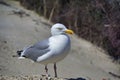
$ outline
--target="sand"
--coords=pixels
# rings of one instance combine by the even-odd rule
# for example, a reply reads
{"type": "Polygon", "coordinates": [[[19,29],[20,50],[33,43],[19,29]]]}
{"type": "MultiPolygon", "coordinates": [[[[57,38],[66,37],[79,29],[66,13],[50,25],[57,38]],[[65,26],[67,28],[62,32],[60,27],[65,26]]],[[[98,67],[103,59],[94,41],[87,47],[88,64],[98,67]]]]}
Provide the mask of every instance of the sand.
{"type": "MultiPolygon", "coordinates": [[[[25,77],[27,79],[22,79],[25,80],[36,80],[35,76],[39,77],[43,74],[45,74],[44,67],[44,65],[38,63],[34,63],[30,60],[26,59],[24,60],[20,60],[16,57],[13,56],[16,55],[16,51],[19,50],[23,49],[23,48],[31,45],[50,36],[50,28],[52,24],[53,23],[48,23],[48,21],[42,17],[38,16],[34,11],[27,10],[22,7],[19,3],[19,2],[7,0],[3,1],[10,5],[0,4],[0,76],[0,80],[11,80],[10,78],[12,77],[12,80],[22,80],[21,78],[25,77]],[[28,78],[32,76],[32,79],[28,78]]],[[[100,48],[81,38],[79,38],[75,35],[71,35],[72,44],[72,48],[69,55],[63,60],[58,63],[57,62],[58,69],[58,73],[59,79],[64,79],[66,78],[76,80],[80,80],[81,77],[86,79],[87,80],[119,80],[120,70],[120,65],[112,62],[112,61],[108,55],[106,55],[105,51],[100,48]],[[115,76],[109,73],[112,73],[118,76],[115,76]]],[[[50,64],[48,65],[50,77],[54,77],[53,68],[53,66],[54,65],[50,64]]]]}

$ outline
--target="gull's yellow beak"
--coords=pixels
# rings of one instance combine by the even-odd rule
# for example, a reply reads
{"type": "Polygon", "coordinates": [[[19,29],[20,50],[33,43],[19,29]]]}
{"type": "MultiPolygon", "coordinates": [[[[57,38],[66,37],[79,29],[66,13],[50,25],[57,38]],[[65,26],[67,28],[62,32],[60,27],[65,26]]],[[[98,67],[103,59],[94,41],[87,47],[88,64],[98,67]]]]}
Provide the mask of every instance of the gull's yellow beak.
{"type": "Polygon", "coordinates": [[[74,32],[72,30],[68,29],[64,31],[66,32],[65,33],[69,34],[73,34],[74,32]]]}

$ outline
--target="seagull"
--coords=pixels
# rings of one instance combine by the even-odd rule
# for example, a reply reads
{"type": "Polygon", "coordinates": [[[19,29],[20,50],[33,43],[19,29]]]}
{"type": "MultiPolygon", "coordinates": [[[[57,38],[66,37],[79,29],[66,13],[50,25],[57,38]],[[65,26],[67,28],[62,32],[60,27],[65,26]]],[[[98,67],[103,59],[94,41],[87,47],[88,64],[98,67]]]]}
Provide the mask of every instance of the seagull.
{"type": "Polygon", "coordinates": [[[57,62],[62,60],[66,57],[69,52],[71,47],[71,43],[70,38],[68,35],[68,34],[72,34],[75,33],[71,30],[66,28],[63,24],[59,23],[57,23],[53,25],[51,29],[51,37],[48,38],[42,41],[40,41],[33,45],[22,50],[18,51],[17,52],[19,56],[19,59],[22,59],[27,58],[33,60],[35,62],[37,62],[45,65],[45,69],[47,76],[48,74],[48,70],[47,66],[49,63],[53,63],[54,65],[54,69],[55,77],[57,77],[57,68],[56,64],[57,62]]]}

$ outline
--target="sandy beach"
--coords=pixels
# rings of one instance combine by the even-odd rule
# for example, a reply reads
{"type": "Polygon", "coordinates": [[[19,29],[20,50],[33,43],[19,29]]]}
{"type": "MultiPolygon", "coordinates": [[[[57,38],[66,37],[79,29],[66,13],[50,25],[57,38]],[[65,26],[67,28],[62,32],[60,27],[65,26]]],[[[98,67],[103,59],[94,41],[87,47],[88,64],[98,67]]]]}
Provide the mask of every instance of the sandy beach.
{"type": "MultiPolygon", "coordinates": [[[[38,63],[34,63],[30,60],[26,59],[24,60],[20,60],[16,57],[13,56],[16,55],[16,51],[19,50],[20,50],[37,42],[38,41],[42,40],[49,37],[50,35],[50,28],[52,24],[53,23],[48,23],[48,21],[42,17],[41,17],[38,15],[33,11],[27,10],[20,5],[19,2],[7,0],[3,0],[5,1],[0,1],[0,74],[0,80],[13,80],[9,77],[6,78],[6,76],[14,76],[15,79],[14,80],[38,80],[34,78],[36,76],[38,77],[45,73],[44,69],[44,65],[38,63]],[[27,79],[19,79],[20,77],[21,76],[28,76],[27,79]],[[28,79],[31,75],[32,76],[35,75],[32,79],[28,79]],[[1,3],[1,2],[5,2],[7,4],[1,3]],[[5,79],[1,79],[4,77],[5,77],[5,79]]],[[[58,76],[63,79],[66,78],[70,79],[71,78],[78,80],[80,80],[78,78],[82,77],[86,79],[87,80],[118,80],[120,79],[119,74],[120,76],[120,65],[117,64],[112,62],[112,61],[108,55],[106,55],[105,51],[100,48],[81,38],[79,38],[75,35],[71,35],[73,36],[70,36],[72,41],[72,48],[69,55],[63,60],[58,63],[57,62],[58,70],[58,76]],[[118,76],[114,76],[114,74],[116,75],[118,76]]],[[[53,65],[51,64],[48,65],[49,71],[49,73],[53,78],[54,74],[53,69],[53,65]]]]}

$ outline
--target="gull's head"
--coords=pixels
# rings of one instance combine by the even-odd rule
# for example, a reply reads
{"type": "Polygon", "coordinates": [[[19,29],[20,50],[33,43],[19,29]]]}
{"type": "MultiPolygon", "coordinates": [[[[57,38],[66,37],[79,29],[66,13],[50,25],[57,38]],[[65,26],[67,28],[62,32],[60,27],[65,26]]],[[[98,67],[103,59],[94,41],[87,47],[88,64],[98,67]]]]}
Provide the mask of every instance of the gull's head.
{"type": "Polygon", "coordinates": [[[66,28],[63,24],[57,23],[53,25],[51,29],[51,34],[54,35],[67,34],[65,33],[69,34],[73,34],[73,31],[69,29],[66,28]]]}

